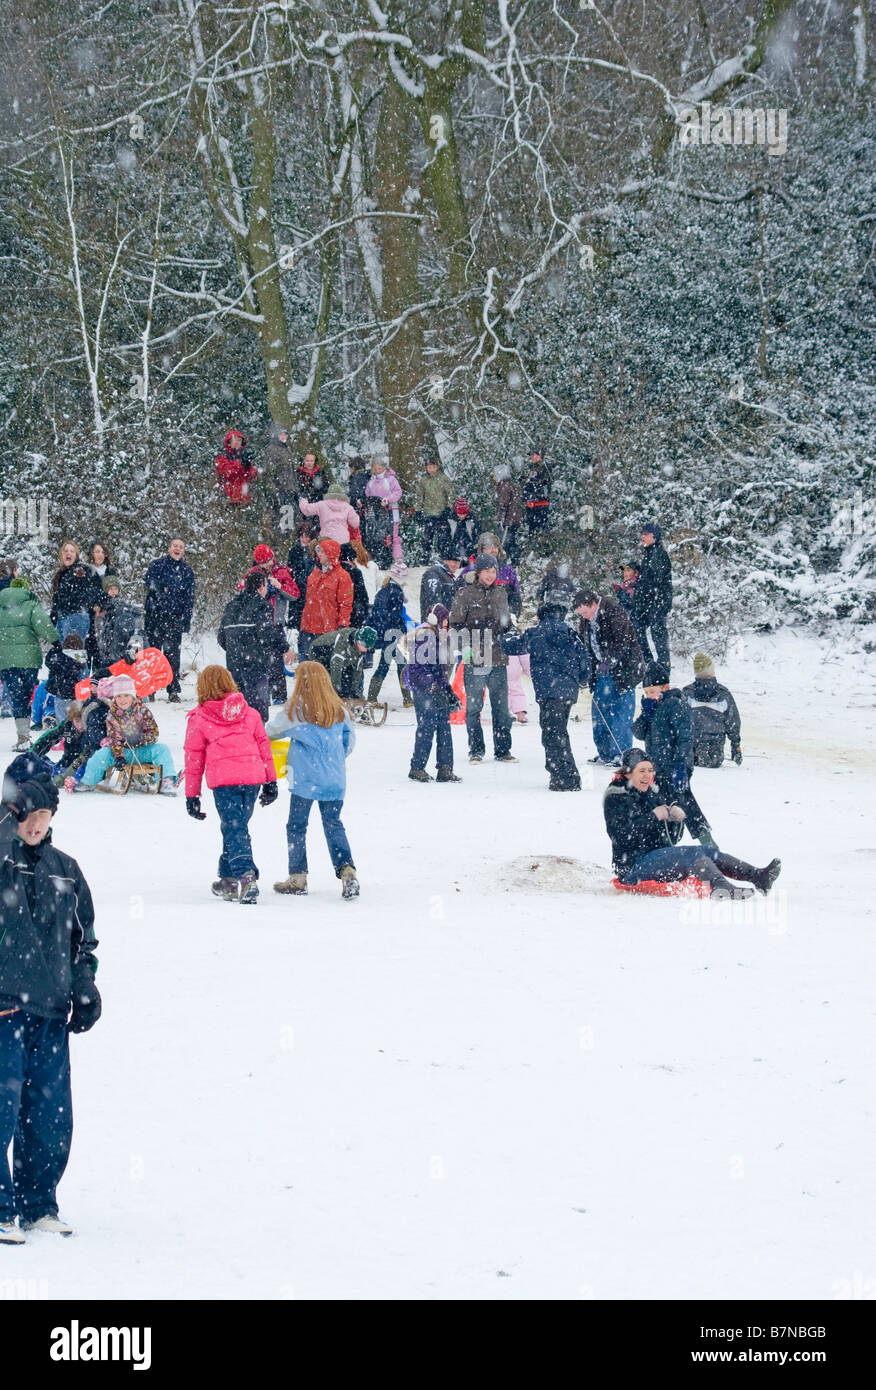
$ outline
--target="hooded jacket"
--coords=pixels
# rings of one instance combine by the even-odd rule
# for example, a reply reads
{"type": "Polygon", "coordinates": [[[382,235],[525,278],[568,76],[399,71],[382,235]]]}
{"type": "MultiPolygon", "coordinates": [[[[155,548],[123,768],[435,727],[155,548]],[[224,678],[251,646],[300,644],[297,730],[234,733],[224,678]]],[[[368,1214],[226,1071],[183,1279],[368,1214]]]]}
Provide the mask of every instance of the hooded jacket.
{"type": "Polygon", "coordinates": [[[632,724],[633,736],[644,743],[647,756],[654,766],[656,780],[669,788],[673,772],[684,768],[689,774],[693,766],[692,734],[690,712],[686,699],[679,688],[671,688],[662,692],[659,701],[643,697],[640,716],[632,724]]]}
{"type": "Polygon", "coordinates": [[[267,672],[276,655],[285,652],[287,645],[284,630],[274,622],[273,611],[268,601],[257,594],[242,592],[230,600],[224,610],[216,639],[225,652],[229,670],[255,670],[267,672]]]}
{"type": "Polygon", "coordinates": [[[465,633],[462,643],[465,664],[481,670],[507,666],[508,658],[499,639],[512,627],[506,589],[494,583],[488,587],[470,573],[454,597],[450,615],[450,627],[465,633]],[[481,634],[481,641],[469,641],[469,634],[481,634]],[[466,657],[466,649],[469,645],[472,653],[466,657]]]}
{"type": "Polygon", "coordinates": [[[507,655],[530,655],[530,670],[536,701],[540,703],[548,698],[573,705],[578,698],[581,686],[589,683],[590,661],[586,648],[578,635],[569,628],[560,611],[553,609],[546,612],[537,625],[520,634],[508,634],[502,638],[502,646],[507,655]]]}
{"type": "Polygon", "coordinates": [[[328,497],[312,503],[305,498],[300,499],[299,506],[302,513],[307,516],[318,516],[321,535],[338,542],[340,545],[347,544],[352,540],[361,541],[359,522],[360,518],[345,498],[328,497]]]}
{"type": "Polygon", "coordinates": [[[76,860],[56,849],[51,840],[51,830],[39,846],[28,846],[17,834],[17,821],[5,803],[0,805],[0,994],[0,1010],[18,1007],[30,1015],[66,1021],[78,981],[92,982],[97,967],[93,904],[90,891],[76,860]]]}
{"type": "Polygon", "coordinates": [[[340,545],[332,539],[320,540],[320,546],[330,563],[328,570],[323,570],[317,558],[317,564],[308,577],[304,607],[301,618],[301,630],[312,635],[320,635],[350,626],[353,598],[353,580],[340,563],[340,545]]]}
{"type": "Polygon", "coordinates": [[[613,868],[619,873],[633,866],[639,858],[653,850],[675,844],[680,838],[683,831],[683,822],[663,821],[654,816],[654,808],[671,802],[652,785],[643,792],[638,792],[621,773],[617,773],[607,787],[603,800],[603,811],[606,828],[612,844],[613,868]]]}
{"type": "Polygon", "coordinates": [[[260,785],[277,780],[269,742],[260,714],[249,705],[240,692],[231,692],[220,699],[206,702],[188,713],[184,748],[185,758],[185,797],[200,796],[202,777],[206,774],[207,788],[260,785]]]}
{"type": "Polygon", "coordinates": [[[288,739],[290,743],[286,766],[286,773],[291,792],[298,797],[310,800],[343,801],[346,789],[345,761],[355,747],[355,734],[348,717],[328,728],[289,719],[284,709],[276,713],[266,727],[266,733],[269,739],[288,739]]]}
{"type": "MultiPolygon", "coordinates": [[[[497,558],[496,563],[497,573],[495,584],[505,588],[508,600],[509,608],[515,617],[519,617],[522,607],[522,599],[517,572],[513,565],[505,559],[497,558]]],[[[462,583],[466,582],[466,576],[474,573],[475,561],[464,567],[457,576],[455,587],[458,591],[462,583]]]]}
{"type": "Polygon", "coordinates": [[[7,587],[0,592],[0,670],[17,668],[37,670],[42,664],[41,642],[52,643],[60,641],[59,633],[45,612],[28,589],[7,587]]]}
{"type": "Polygon", "coordinates": [[[739,745],[741,734],[741,721],[737,705],[730,691],[713,677],[698,677],[694,682],[684,687],[683,692],[690,710],[694,761],[697,766],[719,766],[723,763],[725,739],[729,739],[733,749],[739,745]]]}
{"type": "Polygon", "coordinates": [[[241,435],[240,431],[229,431],[224,438],[224,452],[216,456],[215,464],[216,472],[228,500],[236,505],[246,505],[252,500],[251,488],[258,475],[258,470],[252,465],[250,452],[246,449],[246,436],[241,435]],[[230,441],[237,434],[243,439],[240,450],[232,452],[230,448],[230,441]]]}
{"type": "Polygon", "coordinates": [[[365,625],[374,629],[377,634],[377,650],[385,645],[388,633],[392,632],[399,637],[404,636],[406,629],[404,614],[405,597],[403,588],[393,578],[390,582],[379,589],[368,613],[365,625]]]}

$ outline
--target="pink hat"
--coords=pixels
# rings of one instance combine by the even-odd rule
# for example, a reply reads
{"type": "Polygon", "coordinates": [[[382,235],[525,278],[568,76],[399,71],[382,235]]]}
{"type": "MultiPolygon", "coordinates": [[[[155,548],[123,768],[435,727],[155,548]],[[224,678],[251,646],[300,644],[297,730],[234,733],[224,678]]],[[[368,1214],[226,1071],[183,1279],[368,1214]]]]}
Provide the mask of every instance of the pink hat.
{"type": "Polygon", "coordinates": [[[390,567],[389,573],[394,580],[402,580],[408,574],[408,566],[401,560],[396,560],[390,567]]]}
{"type": "Polygon", "coordinates": [[[115,677],[106,677],[100,679],[97,683],[96,693],[98,698],[104,700],[108,700],[113,698],[115,677]]]}
{"type": "Polygon", "coordinates": [[[128,675],[121,674],[115,677],[113,681],[113,688],[112,693],[114,698],[120,695],[136,695],[136,686],[134,680],[128,675]]]}

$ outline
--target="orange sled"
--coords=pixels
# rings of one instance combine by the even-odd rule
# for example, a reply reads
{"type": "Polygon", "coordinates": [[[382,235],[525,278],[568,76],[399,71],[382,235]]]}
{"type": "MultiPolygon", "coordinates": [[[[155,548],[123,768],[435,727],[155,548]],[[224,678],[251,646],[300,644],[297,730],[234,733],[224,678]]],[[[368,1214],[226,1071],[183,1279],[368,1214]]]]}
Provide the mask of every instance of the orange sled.
{"type": "Polygon", "coordinates": [[[654,880],[644,880],[634,884],[623,884],[616,877],[612,881],[613,886],[617,891],[678,898],[708,898],[711,891],[709,885],[694,877],[689,877],[683,880],[674,882],[665,882],[654,880]]]}
{"type": "MultiPolygon", "coordinates": [[[[133,665],[124,660],[120,660],[109,667],[111,675],[128,674],[134,681],[137,695],[142,698],[166,687],[172,679],[172,669],[166,656],[158,648],[146,648],[138,652],[133,665]]],[[[74,693],[77,700],[86,700],[91,692],[91,678],[86,678],[76,684],[74,693]]]]}

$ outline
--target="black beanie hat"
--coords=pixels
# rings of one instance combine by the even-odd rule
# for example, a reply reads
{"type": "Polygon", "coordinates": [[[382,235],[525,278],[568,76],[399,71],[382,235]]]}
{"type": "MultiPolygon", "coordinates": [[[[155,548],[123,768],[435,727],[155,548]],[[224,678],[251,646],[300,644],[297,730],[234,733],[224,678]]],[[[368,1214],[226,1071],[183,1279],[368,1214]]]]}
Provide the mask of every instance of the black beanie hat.
{"type": "Polygon", "coordinates": [[[646,666],[642,683],[644,687],[655,686],[669,685],[670,675],[668,668],[660,662],[654,661],[650,661],[646,666]]]}

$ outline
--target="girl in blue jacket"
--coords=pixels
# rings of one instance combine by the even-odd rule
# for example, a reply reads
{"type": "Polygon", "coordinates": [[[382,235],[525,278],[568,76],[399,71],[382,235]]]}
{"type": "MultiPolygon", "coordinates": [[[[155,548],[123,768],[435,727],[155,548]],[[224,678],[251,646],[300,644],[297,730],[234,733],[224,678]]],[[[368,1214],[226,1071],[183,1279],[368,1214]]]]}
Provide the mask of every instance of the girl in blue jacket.
{"type": "Polygon", "coordinates": [[[282,713],[277,713],[265,729],[270,739],[290,739],[286,773],[291,792],[287,831],[289,877],[273,886],[278,893],[302,895],[307,893],[306,829],[313,802],[318,801],[329,853],[345,899],[359,896],[360,889],[347,836],[340,819],[346,787],[345,761],[355,745],[355,734],[346,709],[334,689],[328,672],[319,662],[304,661],[298,664],[293,691],[282,713]]]}

